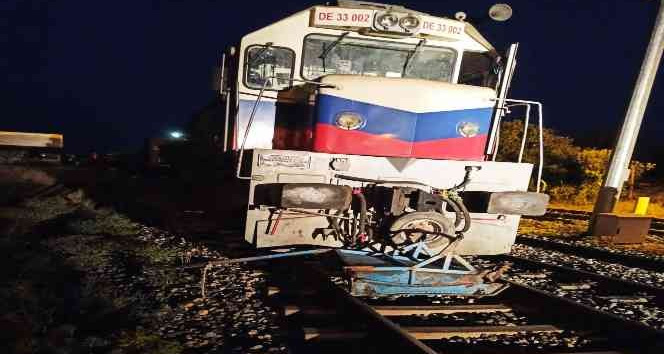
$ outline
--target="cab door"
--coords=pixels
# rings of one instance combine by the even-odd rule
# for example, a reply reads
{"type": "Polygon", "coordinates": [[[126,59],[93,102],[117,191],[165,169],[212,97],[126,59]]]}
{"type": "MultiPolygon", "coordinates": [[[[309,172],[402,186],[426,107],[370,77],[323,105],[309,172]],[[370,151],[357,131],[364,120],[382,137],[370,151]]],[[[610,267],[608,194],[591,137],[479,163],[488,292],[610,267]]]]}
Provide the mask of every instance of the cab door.
{"type": "Polygon", "coordinates": [[[500,121],[505,114],[505,110],[507,94],[509,89],[516,65],[516,57],[518,49],[518,42],[510,45],[506,55],[506,61],[501,73],[497,89],[498,93],[496,107],[492,121],[487,149],[486,153],[488,158],[495,159],[495,155],[497,152],[498,141],[499,135],[498,130],[500,126],[500,121]]]}

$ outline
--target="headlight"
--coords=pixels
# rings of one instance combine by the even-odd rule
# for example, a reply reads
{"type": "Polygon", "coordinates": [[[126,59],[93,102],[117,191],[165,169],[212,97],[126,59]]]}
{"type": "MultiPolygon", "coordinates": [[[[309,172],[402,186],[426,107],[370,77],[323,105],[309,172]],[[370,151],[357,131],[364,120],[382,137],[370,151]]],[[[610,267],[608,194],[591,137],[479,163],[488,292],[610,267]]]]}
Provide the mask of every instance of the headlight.
{"type": "Polygon", "coordinates": [[[461,136],[466,137],[472,137],[476,136],[479,132],[480,129],[478,124],[473,122],[460,122],[457,127],[457,131],[461,136]]]}
{"type": "Polygon", "coordinates": [[[362,128],[365,124],[365,120],[357,113],[353,112],[343,112],[338,114],[336,118],[336,124],[339,128],[347,130],[354,130],[362,128]]]}
{"type": "Polygon", "coordinates": [[[417,17],[410,15],[404,17],[399,20],[399,25],[403,28],[408,31],[418,28],[420,24],[420,20],[417,17]]]}
{"type": "Polygon", "coordinates": [[[397,16],[392,14],[387,13],[380,15],[377,19],[377,23],[384,28],[389,28],[394,26],[398,23],[398,19],[397,16]]]}

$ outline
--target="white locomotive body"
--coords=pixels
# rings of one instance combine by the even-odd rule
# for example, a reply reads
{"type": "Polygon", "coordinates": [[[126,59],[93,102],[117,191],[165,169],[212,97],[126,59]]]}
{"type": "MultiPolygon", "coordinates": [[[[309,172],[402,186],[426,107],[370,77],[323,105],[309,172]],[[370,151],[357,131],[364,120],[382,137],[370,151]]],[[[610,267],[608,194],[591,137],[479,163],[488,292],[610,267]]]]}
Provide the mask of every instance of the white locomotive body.
{"type": "Polygon", "coordinates": [[[536,106],[541,121],[541,104],[505,98],[515,64],[516,45],[512,45],[504,58],[461,15],[454,19],[437,17],[396,6],[344,1],[338,6],[315,6],[243,36],[239,48],[226,51],[221,91],[226,107],[222,149],[236,158],[236,177],[249,185],[244,239],[259,247],[279,247],[303,245],[361,248],[379,244],[390,250],[405,253],[418,244],[425,246],[416,252],[433,256],[444,251],[468,256],[507,253],[514,242],[521,214],[543,214],[549,197],[539,192],[541,160],[535,183],[530,183],[534,165],[519,161],[495,162],[501,119],[509,105],[536,106]]]}

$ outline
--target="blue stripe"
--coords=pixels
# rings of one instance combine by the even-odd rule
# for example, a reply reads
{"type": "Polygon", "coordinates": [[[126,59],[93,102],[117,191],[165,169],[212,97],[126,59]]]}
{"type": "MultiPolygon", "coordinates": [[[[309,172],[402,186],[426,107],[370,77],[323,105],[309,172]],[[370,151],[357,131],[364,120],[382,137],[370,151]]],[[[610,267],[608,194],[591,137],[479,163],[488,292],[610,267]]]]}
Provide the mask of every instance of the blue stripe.
{"type": "Polygon", "coordinates": [[[366,121],[366,125],[359,131],[379,135],[389,134],[391,137],[406,141],[422,141],[460,137],[457,131],[457,125],[461,122],[473,122],[479,125],[479,134],[487,134],[493,108],[484,108],[424,113],[416,113],[327,95],[319,95],[318,108],[318,123],[336,125],[335,121],[338,114],[345,111],[350,111],[360,114],[366,121]]]}
{"type": "Polygon", "coordinates": [[[457,125],[461,122],[469,122],[476,123],[479,127],[478,135],[487,134],[489,129],[489,125],[493,108],[479,108],[475,109],[471,109],[425,113],[418,114],[417,125],[414,141],[424,141],[445,138],[460,137],[457,131],[457,125]]]}

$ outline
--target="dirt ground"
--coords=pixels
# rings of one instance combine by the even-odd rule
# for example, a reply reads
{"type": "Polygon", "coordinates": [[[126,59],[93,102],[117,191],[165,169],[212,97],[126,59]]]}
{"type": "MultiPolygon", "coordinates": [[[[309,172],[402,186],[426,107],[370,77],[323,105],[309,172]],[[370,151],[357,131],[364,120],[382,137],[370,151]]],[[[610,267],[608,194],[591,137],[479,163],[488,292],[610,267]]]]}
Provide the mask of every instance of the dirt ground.
{"type": "Polygon", "coordinates": [[[647,236],[645,242],[641,244],[617,244],[610,242],[603,238],[587,236],[588,225],[588,221],[582,220],[568,220],[546,221],[527,219],[522,219],[519,228],[519,234],[557,238],[582,239],[587,242],[598,245],[605,246],[621,250],[631,250],[658,255],[664,255],[664,238],[653,236],[647,236]]]}
{"type": "Polygon", "coordinates": [[[187,222],[187,209],[200,206],[193,200],[184,200],[188,195],[200,195],[205,186],[191,185],[186,188],[173,184],[173,179],[157,177],[150,181],[112,171],[45,169],[0,165],[0,307],[0,353],[48,353],[167,354],[271,352],[280,353],[287,351],[276,331],[275,323],[277,316],[262,300],[264,279],[259,272],[238,266],[216,268],[208,275],[210,297],[201,300],[200,271],[196,269],[185,271],[178,268],[185,264],[224,257],[219,251],[210,250],[190,235],[209,232],[218,227],[217,223],[198,220],[193,230],[187,222]],[[183,234],[156,227],[155,223],[190,230],[183,234]]]}
{"type": "MultiPolygon", "coordinates": [[[[55,170],[2,166],[0,170],[0,266],[4,273],[0,279],[0,353],[84,353],[107,352],[112,348],[118,348],[120,353],[154,352],[179,353],[179,343],[162,340],[139,327],[141,316],[154,301],[152,293],[149,289],[125,289],[128,279],[139,272],[138,268],[162,266],[170,262],[174,252],[128,237],[139,232],[139,225],[111,209],[97,206],[80,190],[73,190],[56,186],[59,171],[55,170]]],[[[154,279],[157,284],[164,281],[158,274],[154,279]]]]}
{"type": "MultiPolygon", "coordinates": [[[[660,218],[664,218],[664,183],[660,182],[641,183],[634,192],[632,198],[629,197],[627,192],[623,193],[621,199],[615,207],[615,212],[620,213],[630,213],[634,212],[636,202],[638,197],[646,197],[650,198],[650,203],[648,209],[648,215],[660,218]]],[[[555,201],[550,204],[552,208],[588,211],[592,211],[594,204],[573,204],[562,201],[555,201]]]]}

